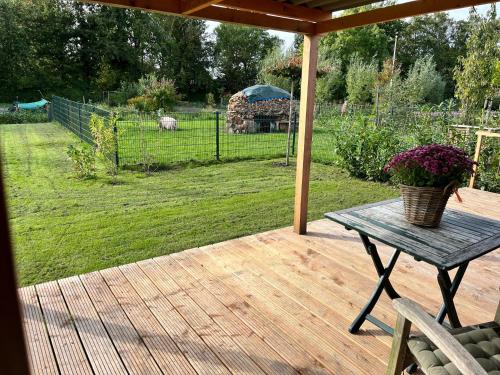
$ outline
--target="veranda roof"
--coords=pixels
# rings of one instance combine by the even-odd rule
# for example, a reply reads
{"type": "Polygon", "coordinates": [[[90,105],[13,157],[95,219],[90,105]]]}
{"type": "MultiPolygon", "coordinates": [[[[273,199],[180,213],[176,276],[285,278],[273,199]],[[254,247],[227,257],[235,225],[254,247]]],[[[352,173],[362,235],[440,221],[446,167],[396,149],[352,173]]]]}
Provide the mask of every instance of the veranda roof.
{"type": "Polygon", "coordinates": [[[405,2],[398,1],[397,4],[384,6],[385,3],[375,0],[83,0],[81,1],[131,8],[136,8],[189,17],[248,25],[305,34],[323,34],[329,32],[419,15],[494,2],[490,0],[417,0],[405,2]],[[378,3],[382,7],[346,16],[333,17],[331,13],[373,3],[378,3]]]}

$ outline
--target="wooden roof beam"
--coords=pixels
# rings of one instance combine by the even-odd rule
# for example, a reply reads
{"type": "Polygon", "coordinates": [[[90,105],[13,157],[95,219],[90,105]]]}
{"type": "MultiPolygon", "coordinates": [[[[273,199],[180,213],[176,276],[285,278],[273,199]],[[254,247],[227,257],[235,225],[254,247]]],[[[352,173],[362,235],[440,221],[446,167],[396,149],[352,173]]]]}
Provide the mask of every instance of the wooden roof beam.
{"type": "Polygon", "coordinates": [[[182,0],[181,3],[182,14],[187,15],[195,13],[212,5],[215,5],[222,2],[224,0],[212,0],[206,1],[208,0],[182,0]]]}
{"type": "Polygon", "coordinates": [[[223,22],[259,27],[267,29],[272,29],[304,34],[315,34],[315,23],[304,21],[258,13],[233,9],[217,5],[213,5],[189,14],[183,14],[181,1],[177,0],[171,0],[167,1],[163,0],[79,0],[84,2],[126,8],[139,9],[174,15],[223,22]]]}
{"type": "Polygon", "coordinates": [[[234,9],[250,11],[262,14],[266,14],[301,20],[317,22],[324,21],[332,19],[332,14],[328,11],[319,10],[314,8],[310,8],[303,6],[298,6],[277,1],[263,0],[254,0],[250,1],[246,0],[223,0],[221,5],[234,9]]]}
{"type": "Polygon", "coordinates": [[[415,16],[431,13],[456,9],[495,2],[491,0],[417,0],[409,2],[386,7],[378,8],[368,11],[351,15],[338,17],[331,20],[321,22],[316,24],[316,33],[320,34],[374,24],[415,16]]]}

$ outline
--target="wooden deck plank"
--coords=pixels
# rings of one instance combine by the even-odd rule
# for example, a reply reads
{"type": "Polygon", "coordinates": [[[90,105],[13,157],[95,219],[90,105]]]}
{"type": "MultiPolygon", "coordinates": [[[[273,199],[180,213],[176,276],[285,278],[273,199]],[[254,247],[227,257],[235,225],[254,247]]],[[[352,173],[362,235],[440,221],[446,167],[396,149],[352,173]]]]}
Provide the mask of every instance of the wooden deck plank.
{"type": "Polygon", "coordinates": [[[286,362],[270,347],[246,325],[242,325],[240,320],[229,310],[221,303],[210,295],[203,287],[196,282],[184,268],[171,257],[164,257],[156,261],[167,274],[171,275],[183,288],[186,292],[239,346],[256,364],[268,374],[299,374],[296,370],[286,362]]]}
{"type": "Polygon", "coordinates": [[[91,366],[86,356],[85,351],[81,343],[70,313],[67,308],[57,282],[55,281],[42,284],[36,286],[36,290],[39,297],[40,303],[45,319],[50,339],[61,374],[93,374],[91,366]]]}
{"type": "Polygon", "coordinates": [[[53,352],[40,305],[39,304],[37,294],[34,286],[29,286],[19,290],[20,303],[23,305],[23,323],[26,339],[30,365],[30,371],[35,375],[46,375],[59,374],[56,360],[53,352]]]}
{"type": "Polygon", "coordinates": [[[258,336],[272,347],[295,368],[299,370],[301,374],[310,375],[325,375],[330,373],[314,358],[306,351],[301,348],[300,343],[291,338],[287,333],[277,327],[256,309],[245,301],[236,293],[218,279],[199,263],[190,257],[190,251],[186,251],[171,255],[178,262],[201,284],[216,298],[238,317],[245,324],[255,332],[258,336]]]}
{"type": "MultiPolygon", "coordinates": [[[[315,312],[310,311],[312,304],[310,299],[307,307],[296,301],[297,295],[300,295],[304,300],[308,299],[307,293],[302,292],[297,288],[291,287],[285,281],[270,277],[270,275],[266,275],[267,280],[251,271],[253,266],[249,265],[234,272],[237,277],[245,282],[251,290],[258,293],[266,299],[269,300],[274,297],[274,304],[280,307],[298,321],[312,333],[315,334],[326,343],[336,342],[337,344],[333,349],[337,356],[337,360],[345,363],[353,368],[357,368],[360,372],[370,374],[383,372],[383,366],[378,360],[376,356],[361,348],[353,349],[352,338],[348,339],[337,329],[328,324],[320,315],[328,314],[328,309],[322,307],[315,303],[315,312]],[[328,341],[324,339],[328,337],[328,341]]],[[[214,251],[209,254],[218,260],[216,261],[225,266],[234,267],[237,263],[229,256],[231,249],[228,247],[224,249],[224,257],[218,256],[214,251]]],[[[238,246],[234,244],[231,248],[238,246]]],[[[372,345],[377,345],[375,341],[372,345]]]]}
{"type": "Polygon", "coordinates": [[[157,265],[153,262],[140,262],[143,269],[173,306],[181,313],[184,318],[212,349],[218,356],[232,373],[237,374],[264,374],[263,370],[234,342],[234,340],[221,329],[206,312],[201,309],[173,279],[157,265]]]}
{"type": "Polygon", "coordinates": [[[98,271],[89,274],[83,275],[80,278],[96,309],[117,350],[127,369],[130,374],[153,375],[160,375],[161,371],[143,341],[140,335],[139,335],[98,271]]]}
{"type": "MultiPolygon", "coordinates": [[[[360,369],[338,353],[338,349],[331,345],[332,341],[328,338],[318,333],[318,329],[315,329],[311,320],[317,320],[313,315],[297,316],[297,310],[294,309],[290,312],[287,308],[280,305],[278,300],[284,298],[277,290],[270,293],[270,288],[267,289],[267,293],[262,294],[260,287],[253,284],[252,281],[258,282],[258,280],[248,280],[248,275],[241,271],[236,274],[224,269],[224,265],[218,264],[216,258],[211,257],[210,252],[204,251],[192,254],[203,266],[208,268],[210,272],[220,276],[223,282],[244,297],[245,301],[254,306],[271,319],[273,323],[288,333],[297,340],[301,341],[303,347],[334,374],[361,374],[365,372],[360,369]]],[[[351,356],[358,354],[351,352],[351,356]]]]}
{"type": "Polygon", "coordinates": [[[187,374],[197,374],[182,352],[150,311],[140,296],[137,294],[132,286],[118,268],[113,268],[101,271],[101,274],[131,322],[143,340],[162,371],[167,374],[176,374],[180,375],[187,374]]]}
{"type": "Polygon", "coordinates": [[[59,280],[58,283],[80,338],[94,372],[100,374],[128,374],[115,348],[113,343],[99,317],[78,276],[68,278],[59,280]]]}
{"type": "Polygon", "coordinates": [[[355,317],[355,309],[343,309],[337,298],[331,295],[326,295],[325,289],[315,285],[307,280],[299,277],[295,273],[281,272],[279,265],[275,268],[271,265],[272,259],[266,258],[266,251],[261,251],[260,243],[256,242],[253,246],[242,241],[239,246],[232,246],[229,251],[240,259],[243,267],[249,269],[257,276],[261,278],[282,292],[309,311],[327,323],[335,333],[331,334],[332,338],[339,337],[357,347],[362,352],[370,348],[366,355],[380,361],[385,365],[383,358],[387,355],[387,350],[390,343],[387,336],[381,335],[362,334],[355,336],[349,333],[346,329],[355,317]],[[262,261],[257,260],[262,257],[262,261]],[[374,336],[378,340],[373,340],[374,336]]]}
{"type": "Polygon", "coordinates": [[[229,371],[213,352],[209,346],[202,340],[170,303],[160,292],[155,285],[136,263],[120,267],[126,277],[146,304],[165,330],[176,343],[183,352],[195,370],[200,374],[229,374],[229,371]]]}

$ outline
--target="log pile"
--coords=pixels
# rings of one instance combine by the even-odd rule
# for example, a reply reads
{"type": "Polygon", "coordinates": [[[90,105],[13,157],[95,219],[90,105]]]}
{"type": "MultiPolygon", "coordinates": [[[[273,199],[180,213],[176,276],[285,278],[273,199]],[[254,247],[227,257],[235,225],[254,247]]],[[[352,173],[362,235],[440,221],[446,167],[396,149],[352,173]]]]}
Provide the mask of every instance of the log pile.
{"type": "Polygon", "coordinates": [[[230,98],[227,109],[227,116],[226,131],[229,133],[254,133],[260,130],[258,123],[262,121],[272,122],[277,124],[287,122],[289,117],[289,99],[275,99],[259,101],[250,104],[242,92],[239,92],[230,98]]]}

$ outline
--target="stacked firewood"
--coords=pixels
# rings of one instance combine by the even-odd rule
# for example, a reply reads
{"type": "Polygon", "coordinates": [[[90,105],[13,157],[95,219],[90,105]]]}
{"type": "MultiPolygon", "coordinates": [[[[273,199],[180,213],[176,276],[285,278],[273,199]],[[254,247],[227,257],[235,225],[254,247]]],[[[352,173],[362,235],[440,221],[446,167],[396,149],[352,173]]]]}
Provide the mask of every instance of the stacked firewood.
{"type": "Polygon", "coordinates": [[[255,119],[263,120],[268,119],[275,122],[283,122],[288,121],[289,113],[289,99],[275,99],[259,101],[250,104],[242,92],[239,92],[230,98],[227,108],[227,116],[226,131],[229,133],[251,133],[256,131],[255,119]]]}

